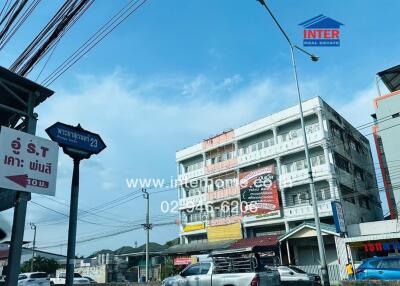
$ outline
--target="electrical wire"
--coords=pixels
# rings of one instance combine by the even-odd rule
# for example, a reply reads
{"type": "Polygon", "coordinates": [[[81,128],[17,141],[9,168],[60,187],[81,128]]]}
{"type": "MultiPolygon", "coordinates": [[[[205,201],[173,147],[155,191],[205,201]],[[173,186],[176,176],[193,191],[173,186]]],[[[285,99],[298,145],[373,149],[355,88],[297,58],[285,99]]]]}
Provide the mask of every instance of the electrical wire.
{"type": "Polygon", "coordinates": [[[19,29],[32,13],[36,7],[37,7],[41,0],[32,0],[28,6],[18,19],[17,20],[17,16],[15,19],[16,21],[15,25],[9,27],[9,31],[0,36],[0,50],[2,50],[5,46],[19,29]]]}
{"type": "Polygon", "coordinates": [[[131,15],[135,12],[147,2],[147,0],[132,0],[125,6],[120,10],[107,22],[102,26],[82,45],[69,57],[43,80],[41,84],[45,86],[49,86],[51,84],[63,74],[85,55],[92,49],[102,40],[108,35],[131,15]]]}
{"type": "Polygon", "coordinates": [[[19,74],[19,75],[26,76],[58,41],[63,36],[65,31],[69,29],[82,15],[92,4],[95,0],[73,0],[69,1],[66,1],[55,15],[23,52],[11,66],[10,70],[19,74]]]}

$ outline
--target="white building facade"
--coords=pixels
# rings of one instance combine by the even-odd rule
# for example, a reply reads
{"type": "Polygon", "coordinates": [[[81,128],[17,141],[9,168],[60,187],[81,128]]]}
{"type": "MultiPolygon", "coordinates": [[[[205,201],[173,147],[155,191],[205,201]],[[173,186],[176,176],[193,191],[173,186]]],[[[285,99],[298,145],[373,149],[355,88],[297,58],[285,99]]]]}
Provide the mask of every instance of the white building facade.
{"type": "MultiPolygon", "coordinates": [[[[181,220],[180,238],[182,244],[209,242],[224,240],[256,237],[270,235],[282,235],[305,221],[313,221],[314,217],[311,202],[306,160],[298,106],[294,106],[237,128],[227,131],[177,152],[176,159],[178,168],[179,192],[179,209],[181,220]],[[269,191],[255,198],[252,193],[248,194],[241,184],[243,178],[247,178],[257,172],[261,174],[266,171],[277,182],[269,191]],[[263,200],[260,205],[268,207],[268,211],[251,213],[244,203],[250,196],[252,200],[263,200]]],[[[369,141],[326,103],[319,96],[303,102],[306,129],[318,202],[319,215],[323,223],[333,225],[332,201],[339,202],[342,206],[346,225],[382,219],[382,212],[369,141]]]]}

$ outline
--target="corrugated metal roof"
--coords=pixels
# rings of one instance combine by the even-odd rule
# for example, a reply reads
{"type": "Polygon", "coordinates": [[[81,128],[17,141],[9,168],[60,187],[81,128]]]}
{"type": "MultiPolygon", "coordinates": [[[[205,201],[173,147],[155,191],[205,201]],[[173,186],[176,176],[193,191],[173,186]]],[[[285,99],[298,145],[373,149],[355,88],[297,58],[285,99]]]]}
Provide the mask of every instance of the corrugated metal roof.
{"type": "MultiPolygon", "coordinates": [[[[303,223],[292,229],[284,235],[279,238],[279,241],[283,241],[289,238],[293,235],[299,231],[304,228],[310,228],[315,230],[315,223],[311,222],[303,222],[303,223]]],[[[336,231],[336,229],[334,225],[324,224],[326,223],[321,223],[321,230],[322,232],[330,234],[339,236],[339,235],[336,231]]]]}
{"type": "Polygon", "coordinates": [[[181,244],[173,246],[161,252],[164,254],[193,254],[208,253],[214,250],[218,250],[225,249],[229,248],[235,241],[236,240],[230,240],[226,241],[216,242],[204,243],[182,244],[181,244]]]}
{"type": "MultiPolygon", "coordinates": [[[[12,72],[5,68],[0,66],[0,91],[2,92],[2,96],[0,98],[0,104],[13,108],[22,112],[26,112],[26,106],[28,102],[29,94],[34,94],[34,100],[33,104],[34,108],[44,101],[54,93],[53,91],[34,82],[30,80],[12,72]]],[[[8,126],[10,123],[10,117],[16,114],[13,112],[2,110],[0,114],[0,125],[8,126]]],[[[15,120],[11,122],[18,122],[18,120],[15,120]]],[[[21,117],[18,113],[17,118],[21,117]]]]}
{"type": "Polygon", "coordinates": [[[237,249],[251,247],[274,247],[278,245],[279,243],[278,236],[274,235],[270,235],[268,236],[263,236],[251,238],[243,239],[239,240],[232,244],[231,248],[233,249],[237,249]]]}

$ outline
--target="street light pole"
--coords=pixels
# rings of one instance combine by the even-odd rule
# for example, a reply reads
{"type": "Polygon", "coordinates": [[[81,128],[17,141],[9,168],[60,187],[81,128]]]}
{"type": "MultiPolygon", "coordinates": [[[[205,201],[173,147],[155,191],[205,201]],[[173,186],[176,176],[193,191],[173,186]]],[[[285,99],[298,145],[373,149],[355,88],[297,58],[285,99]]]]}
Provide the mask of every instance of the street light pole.
{"type": "Polygon", "coordinates": [[[33,223],[31,221],[30,226],[33,231],[34,229],[34,235],[33,242],[32,253],[31,270],[32,273],[34,270],[34,266],[35,252],[36,238],[36,234],[37,226],[33,223]]]}
{"type": "Polygon", "coordinates": [[[266,4],[265,0],[256,0],[266,9],[273,20],[285,38],[289,45],[291,53],[292,65],[293,69],[294,77],[296,84],[298,99],[300,118],[302,130],[305,149],[305,154],[307,163],[308,175],[310,190],[312,201],[317,237],[319,251],[323,285],[328,286],[330,285],[329,280],[329,276],[327,271],[327,267],[324,243],[322,234],[321,229],[317,202],[315,186],[312,171],[311,161],[309,153],[309,149],[305,126],[301,95],[298,78],[297,71],[296,61],[294,51],[295,48],[300,51],[308,55],[312,61],[318,61],[318,57],[293,44],[290,39],[269,8],[266,4]]]}

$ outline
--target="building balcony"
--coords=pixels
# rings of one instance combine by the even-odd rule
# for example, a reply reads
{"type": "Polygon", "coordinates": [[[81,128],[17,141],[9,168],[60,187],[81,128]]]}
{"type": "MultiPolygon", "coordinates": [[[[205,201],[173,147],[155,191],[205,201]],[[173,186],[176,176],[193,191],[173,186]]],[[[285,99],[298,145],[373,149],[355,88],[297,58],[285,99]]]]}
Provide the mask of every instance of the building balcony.
{"type": "Polygon", "coordinates": [[[248,163],[273,156],[275,153],[276,155],[276,146],[274,145],[272,146],[255,151],[239,156],[238,156],[237,160],[239,165],[248,163]]]}
{"type": "Polygon", "coordinates": [[[199,168],[199,169],[185,173],[181,174],[178,176],[178,180],[182,182],[190,180],[197,177],[203,176],[205,173],[204,168],[199,168]]]}
{"type": "Polygon", "coordinates": [[[208,226],[218,226],[231,224],[239,222],[243,221],[242,220],[242,216],[238,215],[234,216],[215,218],[209,219],[208,224],[208,226]]]}
{"type": "MultiPolygon", "coordinates": [[[[290,219],[302,220],[303,219],[314,217],[313,212],[313,206],[307,203],[308,204],[297,205],[286,207],[283,209],[284,215],[285,218],[290,219]]],[[[332,212],[331,201],[319,201],[318,204],[318,212],[321,218],[322,217],[327,216],[331,216],[332,212]]]]}
{"type": "Polygon", "coordinates": [[[354,181],[353,176],[349,173],[339,168],[337,168],[337,172],[338,178],[341,184],[342,184],[350,188],[354,188],[354,181]]]}
{"type": "MultiPolygon", "coordinates": [[[[291,173],[282,173],[279,177],[279,183],[281,187],[289,187],[293,185],[294,184],[301,182],[308,181],[308,170],[306,167],[305,169],[289,172],[291,173]]],[[[326,176],[330,174],[330,171],[329,164],[323,164],[321,165],[314,166],[312,167],[313,175],[314,179],[318,179],[317,178],[326,176]]]]}
{"type": "Polygon", "coordinates": [[[220,162],[206,166],[206,174],[210,174],[225,170],[236,167],[237,165],[237,158],[233,158],[220,162]]]}
{"type": "Polygon", "coordinates": [[[355,190],[360,191],[364,191],[368,189],[367,184],[366,182],[359,178],[355,178],[354,180],[354,184],[355,190]]]}
{"type": "Polygon", "coordinates": [[[223,132],[223,133],[203,141],[202,144],[203,149],[206,150],[210,149],[215,148],[221,145],[226,144],[231,141],[235,138],[235,135],[233,130],[229,130],[231,131],[223,132]]]}
{"type": "Polygon", "coordinates": [[[205,204],[207,198],[206,193],[202,194],[179,199],[179,209],[181,210],[183,209],[194,208],[197,206],[205,204]]]}
{"type": "Polygon", "coordinates": [[[230,199],[236,197],[240,194],[240,190],[239,186],[233,186],[227,188],[213,191],[209,191],[207,194],[207,200],[213,202],[230,199]]]}
{"type": "MultiPolygon", "coordinates": [[[[279,140],[278,139],[279,143],[276,146],[276,152],[280,153],[284,153],[290,150],[300,148],[304,148],[304,142],[301,129],[299,129],[291,132],[291,138],[285,141],[282,141],[282,136],[278,136],[279,140]]],[[[307,131],[307,136],[308,144],[310,144],[314,143],[323,139],[323,132],[318,128],[316,128],[312,130],[314,131],[307,131]]]]}

